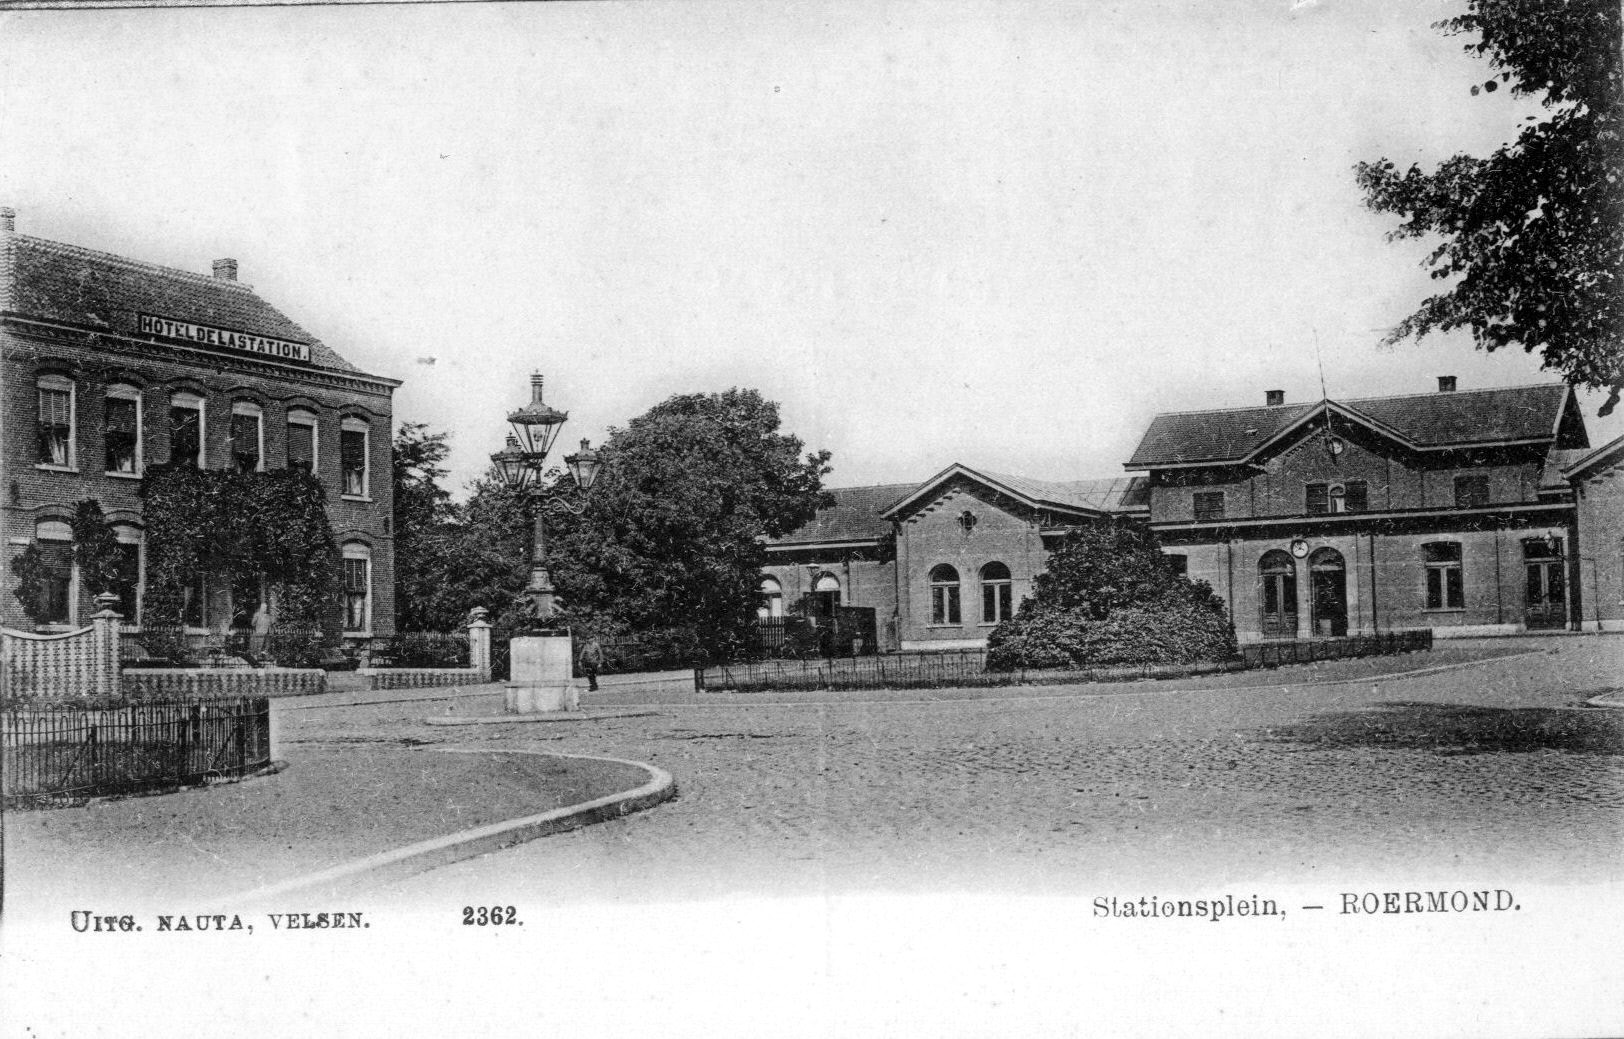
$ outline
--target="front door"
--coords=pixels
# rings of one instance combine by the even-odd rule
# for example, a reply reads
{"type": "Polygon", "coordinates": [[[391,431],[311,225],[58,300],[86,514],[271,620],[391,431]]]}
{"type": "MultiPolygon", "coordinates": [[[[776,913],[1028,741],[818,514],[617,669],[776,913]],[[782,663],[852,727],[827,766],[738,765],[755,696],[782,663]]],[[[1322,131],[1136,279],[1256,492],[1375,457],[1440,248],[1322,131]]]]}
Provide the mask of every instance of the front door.
{"type": "Polygon", "coordinates": [[[1560,629],[1567,624],[1567,604],[1565,570],[1566,563],[1563,539],[1552,535],[1543,537],[1533,537],[1523,540],[1523,553],[1525,561],[1525,625],[1529,630],[1560,629]]]}
{"type": "Polygon", "coordinates": [[[1542,561],[1526,563],[1526,595],[1525,620],[1527,629],[1558,629],[1565,626],[1567,617],[1564,565],[1563,561],[1542,561]]]}
{"type": "Polygon", "coordinates": [[[1262,635],[1267,638],[1294,638],[1298,630],[1298,624],[1295,564],[1285,552],[1273,551],[1264,556],[1260,564],[1260,598],[1262,635]]]}
{"type": "Polygon", "coordinates": [[[1320,549],[1310,561],[1312,598],[1311,603],[1314,628],[1313,634],[1322,637],[1339,637],[1347,635],[1346,567],[1342,556],[1333,549],[1320,549]]]}

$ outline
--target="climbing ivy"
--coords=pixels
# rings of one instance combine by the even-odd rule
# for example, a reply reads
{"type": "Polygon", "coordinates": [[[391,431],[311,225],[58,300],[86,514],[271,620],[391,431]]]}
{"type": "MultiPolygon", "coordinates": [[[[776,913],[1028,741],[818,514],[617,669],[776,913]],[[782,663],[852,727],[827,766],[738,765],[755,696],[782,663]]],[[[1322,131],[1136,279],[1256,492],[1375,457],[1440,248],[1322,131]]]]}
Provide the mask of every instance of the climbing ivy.
{"type": "MultiPolygon", "coordinates": [[[[87,499],[75,503],[71,524],[74,562],[78,568],[81,585],[93,596],[112,589],[120,576],[117,541],[98,501],[87,499]]],[[[12,572],[18,579],[15,594],[26,615],[36,622],[42,620],[45,612],[48,585],[56,576],[36,542],[28,545],[11,563],[12,572]]]]}
{"type": "Polygon", "coordinates": [[[146,621],[156,625],[178,625],[182,622],[183,587],[199,572],[225,576],[263,574],[277,599],[279,628],[321,630],[329,641],[338,635],[337,593],[340,558],[327,516],[324,491],[313,475],[297,470],[250,472],[200,469],[182,464],[149,467],[142,483],[147,550],[146,621]]]}

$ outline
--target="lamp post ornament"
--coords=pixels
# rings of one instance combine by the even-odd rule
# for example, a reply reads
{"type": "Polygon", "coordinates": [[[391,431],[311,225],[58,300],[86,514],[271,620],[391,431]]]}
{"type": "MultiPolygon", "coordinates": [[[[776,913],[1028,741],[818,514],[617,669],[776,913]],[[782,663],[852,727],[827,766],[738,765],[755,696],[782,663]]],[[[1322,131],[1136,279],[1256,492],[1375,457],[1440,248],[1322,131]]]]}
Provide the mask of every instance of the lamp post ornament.
{"type": "MultiPolygon", "coordinates": [[[[544,403],[544,377],[538,372],[531,375],[532,401],[506,416],[512,430],[503,449],[490,456],[505,485],[528,496],[532,507],[532,545],[530,575],[523,597],[528,600],[532,626],[542,631],[548,628],[555,612],[555,591],[548,568],[544,517],[547,508],[561,508],[578,515],[585,509],[584,497],[576,502],[543,490],[542,477],[546,457],[568,415],[544,403]]],[[[571,475],[582,496],[589,492],[601,466],[598,455],[583,438],[579,451],[564,458],[571,475]]]]}

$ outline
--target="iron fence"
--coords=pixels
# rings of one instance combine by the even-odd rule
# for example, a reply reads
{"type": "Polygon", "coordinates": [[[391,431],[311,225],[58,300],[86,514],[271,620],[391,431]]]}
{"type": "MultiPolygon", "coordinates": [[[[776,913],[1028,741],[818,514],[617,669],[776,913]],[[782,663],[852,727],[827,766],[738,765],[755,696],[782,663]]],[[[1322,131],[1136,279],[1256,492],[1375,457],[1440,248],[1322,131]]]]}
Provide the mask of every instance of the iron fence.
{"type": "Polygon", "coordinates": [[[465,633],[412,632],[392,635],[374,641],[369,651],[370,666],[377,668],[468,668],[471,664],[469,636],[465,633]]]}
{"type": "Polygon", "coordinates": [[[208,631],[173,625],[143,625],[122,627],[119,643],[121,665],[127,667],[256,667],[270,664],[294,667],[320,667],[331,653],[331,638],[320,629],[275,625],[267,632],[257,632],[245,627],[208,631]]]}
{"type": "Polygon", "coordinates": [[[1063,670],[1041,669],[987,670],[985,650],[894,653],[873,656],[746,661],[694,669],[697,690],[741,692],[815,690],[991,687],[1027,684],[1070,684],[1187,677],[1319,661],[1429,650],[1433,643],[1430,629],[1343,638],[1254,644],[1243,647],[1240,658],[1219,662],[1110,666],[1063,670]]]}
{"type": "Polygon", "coordinates": [[[152,701],[83,710],[59,706],[0,710],[0,801],[7,810],[48,807],[91,797],[202,783],[215,779],[244,775],[269,765],[271,759],[269,698],[244,698],[198,701],[152,701]]]}

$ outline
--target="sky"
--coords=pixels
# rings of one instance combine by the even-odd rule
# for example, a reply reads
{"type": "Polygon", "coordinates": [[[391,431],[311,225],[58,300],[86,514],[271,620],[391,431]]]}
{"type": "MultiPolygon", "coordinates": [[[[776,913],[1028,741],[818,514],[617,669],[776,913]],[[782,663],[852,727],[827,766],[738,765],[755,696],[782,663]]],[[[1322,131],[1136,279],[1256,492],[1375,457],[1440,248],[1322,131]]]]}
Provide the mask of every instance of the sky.
{"type": "MultiPolygon", "coordinates": [[[[452,433],[452,487],[482,472],[535,368],[547,374],[548,401],[572,414],[559,443],[595,440],[672,394],[751,386],[781,404],[785,429],[833,455],[832,486],[918,481],[956,462],[1053,481],[1118,475],[1153,414],[1164,411],[1261,404],[1268,388],[1308,401],[1335,398],[1429,391],[1448,373],[1465,389],[1546,381],[1536,359],[1514,349],[1485,355],[1459,334],[1382,348],[1381,336],[1436,287],[1420,264],[1426,244],[1385,240],[1396,221],[1364,209],[1352,169],[1361,158],[1423,164],[1500,145],[1535,107],[1504,92],[1470,96],[1489,68],[1429,26],[1461,8],[1438,0],[1237,0],[1227,3],[736,3],[694,1],[18,12],[0,14],[0,203],[17,208],[19,231],[206,273],[214,257],[238,258],[243,281],[363,370],[401,379],[394,416],[452,433]]],[[[1624,416],[1597,420],[1601,395],[1580,395],[1594,444],[1624,432],[1624,416]]]]}

